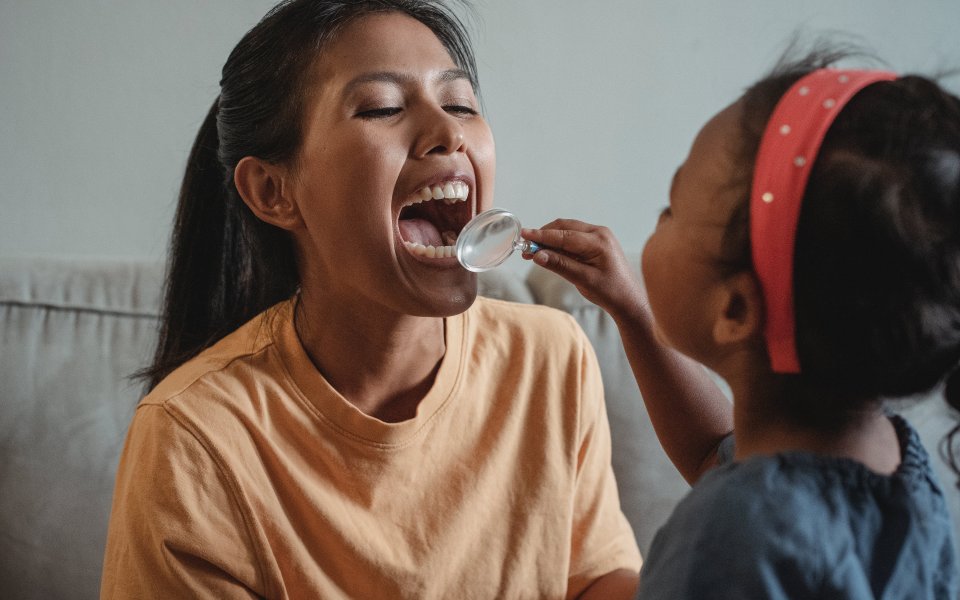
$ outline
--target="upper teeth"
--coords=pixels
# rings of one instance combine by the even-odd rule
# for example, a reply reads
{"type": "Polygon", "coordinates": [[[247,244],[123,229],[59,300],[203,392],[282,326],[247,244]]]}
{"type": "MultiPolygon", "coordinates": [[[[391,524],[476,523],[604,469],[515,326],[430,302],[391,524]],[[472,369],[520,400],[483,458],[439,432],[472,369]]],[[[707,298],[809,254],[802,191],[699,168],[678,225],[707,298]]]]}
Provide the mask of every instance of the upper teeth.
{"type": "Polygon", "coordinates": [[[460,181],[451,181],[446,183],[423,187],[417,192],[403,205],[404,207],[420,203],[427,200],[443,200],[445,204],[450,204],[465,201],[469,194],[469,189],[468,185],[460,181]]]}

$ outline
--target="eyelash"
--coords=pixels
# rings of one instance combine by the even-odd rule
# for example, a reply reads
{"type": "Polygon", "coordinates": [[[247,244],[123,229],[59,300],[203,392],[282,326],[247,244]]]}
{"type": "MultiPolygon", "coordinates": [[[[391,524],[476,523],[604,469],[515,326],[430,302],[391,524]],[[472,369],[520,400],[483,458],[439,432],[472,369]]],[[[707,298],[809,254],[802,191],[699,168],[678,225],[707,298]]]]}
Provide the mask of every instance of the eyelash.
{"type": "Polygon", "coordinates": [[[478,114],[478,111],[477,111],[471,107],[463,105],[447,105],[442,107],[449,112],[452,112],[458,114],[464,114],[473,116],[478,114]]]}
{"type": "Polygon", "coordinates": [[[670,205],[666,205],[660,212],[658,217],[658,221],[662,220],[672,215],[672,211],[670,205]]]}
{"type": "MultiPolygon", "coordinates": [[[[364,119],[384,119],[398,114],[403,110],[399,107],[386,107],[361,111],[356,114],[357,117],[364,119]]],[[[446,105],[442,108],[448,112],[459,115],[465,115],[474,116],[480,113],[469,106],[461,105],[446,105]]]]}
{"type": "Polygon", "coordinates": [[[385,108],[372,109],[358,112],[355,116],[365,119],[380,119],[389,117],[397,114],[402,110],[398,107],[383,107],[385,108]]]}

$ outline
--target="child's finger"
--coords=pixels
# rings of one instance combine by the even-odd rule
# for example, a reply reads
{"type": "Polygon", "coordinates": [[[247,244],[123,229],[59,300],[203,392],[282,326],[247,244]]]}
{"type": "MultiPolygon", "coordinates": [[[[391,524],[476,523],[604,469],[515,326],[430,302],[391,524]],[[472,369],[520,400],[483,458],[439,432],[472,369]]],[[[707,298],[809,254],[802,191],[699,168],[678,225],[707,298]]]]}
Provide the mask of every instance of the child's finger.
{"type": "Polygon", "coordinates": [[[595,230],[597,226],[589,223],[574,219],[558,218],[540,228],[543,229],[561,229],[587,232],[595,230]]]}
{"type": "Polygon", "coordinates": [[[544,225],[537,230],[541,232],[552,231],[560,231],[579,232],[587,234],[592,234],[604,228],[599,226],[574,219],[558,218],[544,225]]]}
{"type": "Polygon", "coordinates": [[[590,275],[595,269],[559,252],[550,250],[541,250],[532,256],[532,260],[539,265],[565,278],[575,285],[579,286],[584,285],[588,285],[591,279],[590,275]]]}
{"type": "Polygon", "coordinates": [[[523,237],[532,241],[543,247],[558,249],[568,254],[579,256],[594,255],[600,247],[600,240],[595,233],[566,229],[544,229],[524,229],[522,233],[523,237]]]}

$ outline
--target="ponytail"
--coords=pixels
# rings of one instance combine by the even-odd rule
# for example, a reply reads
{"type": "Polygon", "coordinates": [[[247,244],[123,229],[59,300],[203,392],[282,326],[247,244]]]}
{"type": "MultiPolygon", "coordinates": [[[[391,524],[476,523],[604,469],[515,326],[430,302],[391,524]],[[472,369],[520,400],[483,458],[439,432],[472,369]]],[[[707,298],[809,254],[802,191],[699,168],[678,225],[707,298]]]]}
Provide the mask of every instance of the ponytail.
{"type": "Polygon", "coordinates": [[[232,173],[225,169],[219,157],[218,125],[219,97],[211,107],[200,129],[190,153],[180,193],[170,246],[158,343],[152,365],[138,373],[150,389],[177,367],[220,339],[266,308],[292,295],[298,284],[292,243],[285,232],[256,218],[240,198],[233,183],[232,173]]]}

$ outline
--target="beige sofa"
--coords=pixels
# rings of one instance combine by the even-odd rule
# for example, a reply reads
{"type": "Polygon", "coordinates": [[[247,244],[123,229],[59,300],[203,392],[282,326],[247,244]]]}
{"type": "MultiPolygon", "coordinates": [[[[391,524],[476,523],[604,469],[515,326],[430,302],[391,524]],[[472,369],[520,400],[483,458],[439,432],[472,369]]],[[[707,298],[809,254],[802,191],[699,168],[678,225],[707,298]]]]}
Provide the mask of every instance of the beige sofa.
{"type": "MultiPolygon", "coordinates": [[[[115,468],[129,421],[142,389],[127,377],[148,360],[155,340],[162,266],[156,263],[65,259],[0,259],[0,597],[21,599],[96,598],[115,468]]],[[[667,460],[651,428],[612,321],[595,306],[583,300],[571,285],[537,268],[526,279],[496,271],[483,274],[480,292],[491,297],[550,305],[573,314],[595,346],[603,374],[614,445],[613,461],[624,509],[643,551],[687,487],[667,460]]],[[[936,400],[906,410],[933,455],[950,421],[942,401],[936,400]]],[[[935,465],[950,494],[948,501],[957,519],[960,508],[957,492],[942,460],[935,465]]]]}

